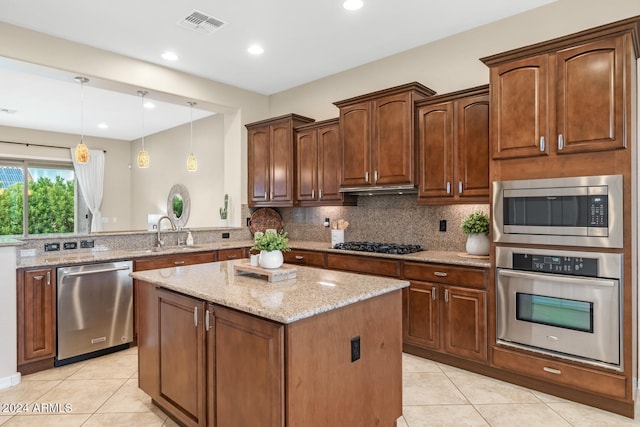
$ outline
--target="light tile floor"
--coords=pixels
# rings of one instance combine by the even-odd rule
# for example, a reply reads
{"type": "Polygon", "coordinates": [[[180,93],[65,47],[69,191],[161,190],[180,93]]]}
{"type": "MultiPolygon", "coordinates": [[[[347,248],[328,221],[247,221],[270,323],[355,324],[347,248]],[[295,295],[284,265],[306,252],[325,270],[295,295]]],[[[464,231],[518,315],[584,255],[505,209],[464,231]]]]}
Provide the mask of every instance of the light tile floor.
{"type": "MultiPolygon", "coordinates": [[[[471,426],[542,426],[546,427],[565,426],[640,426],[640,417],[634,420],[523,388],[410,355],[404,354],[403,359],[403,415],[398,422],[398,427],[471,426]]],[[[176,426],[174,422],[152,404],[150,398],[137,388],[137,348],[86,361],[25,376],[17,387],[0,390],[0,426],[110,426],[176,426]]]]}

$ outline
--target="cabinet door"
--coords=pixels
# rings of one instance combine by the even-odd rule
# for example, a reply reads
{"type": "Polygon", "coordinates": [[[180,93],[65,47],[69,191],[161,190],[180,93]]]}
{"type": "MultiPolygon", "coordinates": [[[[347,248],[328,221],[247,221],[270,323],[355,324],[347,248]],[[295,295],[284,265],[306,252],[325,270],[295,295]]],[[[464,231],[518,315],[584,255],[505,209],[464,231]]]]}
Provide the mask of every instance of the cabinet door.
{"type": "Polygon", "coordinates": [[[444,302],[442,306],[443,336],[443,350],[448,353],[479,361],[486,361],[487,351],[486,291],[476,290],[449,286],[444,288],[444,302]]]}
{"type": "Polygon", "coordinates": [[[301,201],[313,201],[317,200],[319,187],[318,182],[318,141],[316,128],[298,132],[296,138],[296,153],[297,175],[296,184],[296,200],[301,201]]]}
{"type": "Polygon", "coordinates": [[[161,289],[157,289],[158,325],[157,331],[159,372],[158,400],[186,425],[197,426],[206,426],[206,376],[204,316],[205,312],[205,303],[194,298],[161,289]]]}
{"type": "Polygon", "coordinates": [[[410,282],[410,287],[404,289],[404,308],[403,331],[403,342],[413,344],[427,348],[438,349],[440,345],[440,328],[438,310],[438,294],[439,286],[434,284],[421,282],[410,282]]]}
{"type": "Polygon", "coordinates": [[[448,197],[453,196],[452,184],[453,172],[453,129],[454,119],[452,102],[420,107],[418,111],[418,133],[421,170],[420,174],[419,193],[419,198],[442,197],[448,197]]]}
{"type": "Polygon", "coordinates": [[[291,121],[284,121],[270,126],[270,189],[269,200],[284,206],[293,204],[293,131],[291,121]]]}
{"type": "Polygon", "coordinates": [[[215,348],[216,408],[216,418],[218,426],[249,426],[280,427],[284,426],[284,326],[276,323],[215,305],[215,328],[216,344],[215,348]]]}
{"type": "Polygon", "coordinates": [[[249,197],[249,204],[269,202],[270,182],[270,143],[269,145],[270,131],[269,126],[264,126],[259,128],[251,129],[248,133],[248,175],[249,197]]]}
{"type": "Polygon", "coordinates": [[[320,192],[317,196],[319,201],[343,201],[343,195],[339,192],[341,181],[342,166],[343,159],[342,159],[338,124],[317,129],[318,147],[318,187],[320,192]]]}
{"type": "Polygon", "coordinates": [[[55,357],[56,316],[55,305],[56,292],[55,287],[55,269],[43,269],[41,270],[29,270],[24,272],[23,280],[18,280],[18,299],[20,322],[18,326],[18,364],[49,357],[55,357]]]}
{"type": "Polygon", "coordinates": [[[413,106],[411,92],[383,97],[373,101],[374,134],[372,140],[373,185],[399,184],[413,184],[415,180],[413,132],[413,106]]]}
{"type": "Polygon", "coordinates": [[[371,162],[370,144],[371,138],[371,120],[370,101],[365,101],[360,103],[341,108],[340,111],[340,122],[342,149],[343,164],[342,171],[342,185],[346,187],[367,185],[372,181],[373,177],[369,177],[370,166],[371,162]]]}
{"type": "Polygon", "coordinates": [[[550,109],[547,103],[549,91],[549,55],[545,54],[500,65],[492,68],[490,78],[492,90],[491,95],[491,129],[492,155],[494,159],[525,157],[548,155],[550,139],[550,109]]]}
{"type": "Polygon", "coordinates": [[[463,198],[468,197],[489,196],[489,95],[471,97],[455,102],[455,112],[456,122],[455,143],[457,158],[455,169],[457,173],[457,181],[454,187],[459,197],[463,198]]]}
{"type": "Polygon", "coordinates": [[[595,151],[625,148],[624,125],[625,94],[624,71],[624,54],[622,37],[618,37],[564,50],[557,53],[557,93],[558,153],[569,153],[595,151]]]}
{"type": "Polygon", "coordinates": [[[294,249],[283,253],[285,263],[309,266],[320,267],[324,267],[325,263],[324,259],[325,257],[323,252],[301,250],[294,249]]]}

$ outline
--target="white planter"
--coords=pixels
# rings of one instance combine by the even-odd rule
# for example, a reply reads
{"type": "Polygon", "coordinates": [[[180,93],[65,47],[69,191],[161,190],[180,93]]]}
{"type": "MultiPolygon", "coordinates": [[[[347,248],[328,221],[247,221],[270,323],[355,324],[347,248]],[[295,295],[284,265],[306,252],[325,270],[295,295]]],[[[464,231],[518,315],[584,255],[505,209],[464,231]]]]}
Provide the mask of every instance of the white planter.
{"type": "Polygon", "coordinates": [[[470,234],[467,239],[466,246],[466,250],[468,254],[480,256],[489,255],[490,249],[490,242],[488,236],[483,233],[478,234],[470,234]]]}
{"type": "Polygon", "coordinates": [[[261,250],[259,257],[259,265],[264,268],[273,269],[279,268],[284,263],[284,258],[282,252],[278,250],[273,251],[269,251],[261,250]]]}

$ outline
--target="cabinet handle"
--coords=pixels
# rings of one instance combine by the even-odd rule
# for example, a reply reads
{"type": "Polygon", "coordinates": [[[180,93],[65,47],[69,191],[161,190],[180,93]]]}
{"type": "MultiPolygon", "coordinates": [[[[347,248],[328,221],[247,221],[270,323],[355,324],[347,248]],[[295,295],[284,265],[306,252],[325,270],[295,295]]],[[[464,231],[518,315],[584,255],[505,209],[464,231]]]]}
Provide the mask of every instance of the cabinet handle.
{"type": "Polygon", "coordinates": [[[459,181],[458,189],[458,193],[461,194],[463,193],[463,185],[462,181],[459,181]]]}
{"type": "Polygon", "coordinates": [[[564,135],[560,134],[558,136],[558,149],[559,151],[563,149],[563,136],[564,135]]]}
{"type": "Polygon", "coordinates": [[[319,199],[322,199],[322,189],[320,189],[319,192],[319,199]]]}
{"type": "Polygon", "coordinates": [[[437,271],[433,273],[435,274],[434,275],[438,277],[447,277],[448,275],[449,274],[445,272],[441,272],[437,271]]]}
{"type": "Polygon", "coordinates": [[[179,261],[174,261],[174,265],[181,265],[185,264],[185,261],[183,260],[179,261]]]}
{"type": "Polygon", "coordinates": [[[432,290],[432,300],[434,300],[434,302],[437,298],[437,291],[436,287],[433,287],[432,290]]]}
{"type": "Polygon", "coordinates": [[[540,151],[543,152],[545,151],[545,141],[544,136],[541,136],[540,139],[540,151]]]}
{"type": "Polygon", "coordinates": [[[449,302],[449,293],[448,289],[445,289],[444,294],[444,298],[445,302],[449,302]]]}
{"type": "Polygon", "coordinates": [[[49,286],[51,285],[51,272],[47,272],[46,275],[46,285],[49,286]]]}
{"type": "Polygon", "coordinates": [[[560,370],[548,367],[543,367],[543,371],[554,374],[559,375],[563,374],[562,373],[560,370]]]}
{"type": "Polygon", "coordinates": [[[295,258],[297,260],[303,260],[304,258],[304,256],[296,255],[295,258]]]}
{"type": "Polygon", "coordinates": [[[198,308],[196,305],[194,308],[194,324],[196,328],[198,325],[198,308]]]}
{"type": "Polygon", "coordinates": [[[273,200],[273,191],[271,191],[270,194],[270,200],[273,200]]]}
{"type": "Polygon", "coordinates": [[[446,187],[446,193],[449,194],[451,193],[451,183],[449,182],[447,182],[446,187]]]}
{"type": "Polygon", "coordinates": [[[237,255],[233,254],[229,255],[228,254],[227,259],[233,259],[237,258],[237,255]]]}
{"type": "Polygon", "coordinates": [[[369,180],[369,173],[367,170],[365,173],[365,182],[367,182],[368,184],[369,180]]]}
{"type": "Polygon", "coordinates": [[[315,199],[315,190],[312,190],[312,195],[311,193],[312,199],[315,199]]]}
{"type": "Polygon", "coordinates": [[[211,328],[210,316],[213,313],[208,310],[206,310],[205,313],[205,331],[209,331],[211,328]]]}
{"type": "Polygon", "coordinates": [[[377,183],[378,179],[378,174],[377,170],[375,171],[374,172],[374,184],[377,183]]]}
{"type": "Polygon", "coordinates": [[[268,200],[267,194],[266,190],[264,194],[264,199],[267,200],[268,200]]]}
{"type": "Polygon", "coordinates": [[[36,280],[42,280],[44,277],[44,275],[38,275],[33,277],[35,281],[36,280]]]}

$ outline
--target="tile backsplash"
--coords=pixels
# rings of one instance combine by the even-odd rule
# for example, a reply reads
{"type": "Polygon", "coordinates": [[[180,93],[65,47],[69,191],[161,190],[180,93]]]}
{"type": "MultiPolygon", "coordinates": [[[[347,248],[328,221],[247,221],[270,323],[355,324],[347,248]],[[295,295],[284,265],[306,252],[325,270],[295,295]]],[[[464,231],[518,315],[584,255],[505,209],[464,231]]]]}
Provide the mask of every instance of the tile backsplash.
{"type": "Polygon", "coordinates": [[[284,227],[292,240],[317,241],[325,241],[330,245],[330,229],[323,226],[324,219],[329,218],[332,224],[340,218],[349,222],[349,226],[345,231],[345,241],[372,241],[409,244],[419,244],[430,250],[465,251],[466,236],[460,230],[461,223],[468,214],[480,210],[489,213],[489,204],[469,205],[417,206],[416,195],[380,195],[378,196],[358,196],[358,206],[334,207],[276,208],[282,216],[284,227]],[[439,231],[440,220],[446,220],[447,231],[443,232],[439,231]]]}

